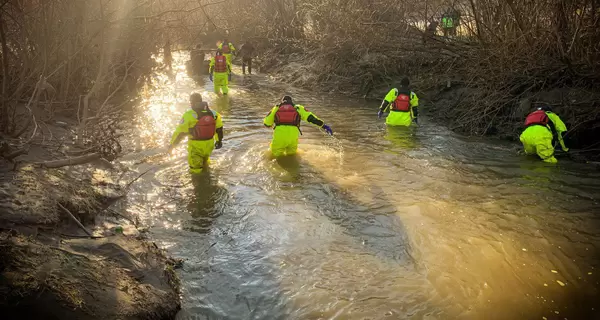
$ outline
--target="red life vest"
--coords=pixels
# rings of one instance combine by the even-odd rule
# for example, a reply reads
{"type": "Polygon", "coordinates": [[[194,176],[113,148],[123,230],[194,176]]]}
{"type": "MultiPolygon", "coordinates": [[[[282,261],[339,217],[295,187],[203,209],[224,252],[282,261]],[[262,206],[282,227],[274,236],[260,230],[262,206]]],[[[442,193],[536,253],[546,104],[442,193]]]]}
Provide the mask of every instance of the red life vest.
{"type": "Polygon", "coordinates": [[[224,55],[216,55],[215,58],[214,72],[219,73],[223,73],[228,71],[227,68],[227,61],[224,55]]]}
{"type": "Polygon", "coordinates": [[[410,98],[411,94],[410,90],[399,89],[397,98],[393,101],[392,106],[392,111],[407,112],[411,111],[410,110],[410,98]]]}
{"type": "Polygon", "coordinates": [[[290,104],[281,104],[275,114],[275,125],[288,125],[299,126],[301,118],[300,115],[294,106],[290,104]]]}
{"type": "Polygon", "coordinates": [[[192,140],[210,140],[214,137],[216,130],[216,115],[211,111],[201,111],[197,113],[199,117],[197,122],[195,126],[190,130],[192,135],[192,140]]]}
{"type": "Polygon", "coordinates": [[[549,118],[545,112],[546,111],[540,110],[538,110],[531,113],[526,117],[525,122],[525,127],[528,127],[534,125],[540,125],[544,126],[548,125],[549,119],[549,118]]]}
{"type": "Polygon", "coordinates": [[[225,54],[231,53],[230,52],[230,48],[228,43],[223,43],[222,46],[221,51],[225,54]]]}

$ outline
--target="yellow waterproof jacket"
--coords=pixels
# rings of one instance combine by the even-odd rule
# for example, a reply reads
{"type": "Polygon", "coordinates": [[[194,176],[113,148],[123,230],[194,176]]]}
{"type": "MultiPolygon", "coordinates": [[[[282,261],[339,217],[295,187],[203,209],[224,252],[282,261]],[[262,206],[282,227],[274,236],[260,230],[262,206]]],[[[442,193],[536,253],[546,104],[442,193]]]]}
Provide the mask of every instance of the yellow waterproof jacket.
{"type": "Polygon", "coordinates": [[[567,131],[567,128],[563,121],[562,121],[558,115],[550,111],[546,111],[546,114],[552,123],[556,132],[557,136],[556,138],[557,138],[561,146],[561,147],[565,152],[569,150],[566,146],[563,139],[563,133],[567,131]]]}
{"type": "MultiPolygon", "coordinates": [[[[229,44],[230,53],[229,54],[235,53],[236,49],[235,48],[231,42],[227,43],[229,44]]],[[[223,43],[222,43],[218,45],[218,49],[221,50],[222,50],[223,46],[223,43]]]]}
{"type": "MultiPolygon", "coordinates": [[[[310,122],[316,125],[321,126],[323,125],[323,121],[318,118],[315,114],[309,111],[302,105],[297,104],[293,106],[295,107],[300,116],[303,121],[309,122],[309,117],[312,117],[310,122]]],[[[271,126],[275,125],[275,115],[279,109],[279,105],[275,105],[271,110],[268,115],[264,118],[263,122],[265,126],[271,127],[271,126]]]]}
{"type": "MultiPolygon", "coordinates": [[[[190,129],[194,128],[198,121],[199,115],[195,110],[189,108],[183,115],[179,125],[178,125],[175,130],[169,143],[173,146],[177,145],[183,138],[191,136],[190,129]]],[[[221,115],[217,112],[213,110],[208,109],[200,112],[202,113],[206,113],[210,112],[215,118],[216,126],[216,130],[223,127],[222,119],[221,115]]],[[[194,140],[188,139],[188,144],[194,140]]]]}
{"type": "Polygon", "coordinates": [[[390,112],[386,118],[386,124],[390,126],[411,126],[414,120],[418,115],[418,97],[414,92],[410,91],[410,99],[409,103],[410,107],[410,112],[398,112],[392,110],[393,103],[399,95],[399,90],[395,88],[390,90],[384,99],[384,104],[388,104],[382,110],[380,107],[380,111],[385,112],[390,112]]]}
{"type": "MultiPolygon", "coordinates": [[[[212,57],[210,61],[209,68],[209,72],[212,73],[215,65],[215,57],[212,57]]],[[[227,70],[228,68],[227,74],[230,74],[232,69],[231,63],[227,58],[227,70]]]]}
{"type": "MultiPolygon", "coordinates": [[[[392,104],[396,99],[398,96],[399,92],[397,88],[392,88],[387,94],[384,99],[388,104],[388,105],[383,112],[390,112],[392,105],[392,104]]],[[[410,97],[411,115],[413,114],[412,109],[418,107],[419,101],[418,97],[415,93],[411,91],[410,97]]]]}
{"type": "Polygon", "coordinates": [[[451,17],[443,17],[442,20],[442,27],[445,28],[452,28],[454,25],[454,19],[451,17]]]}

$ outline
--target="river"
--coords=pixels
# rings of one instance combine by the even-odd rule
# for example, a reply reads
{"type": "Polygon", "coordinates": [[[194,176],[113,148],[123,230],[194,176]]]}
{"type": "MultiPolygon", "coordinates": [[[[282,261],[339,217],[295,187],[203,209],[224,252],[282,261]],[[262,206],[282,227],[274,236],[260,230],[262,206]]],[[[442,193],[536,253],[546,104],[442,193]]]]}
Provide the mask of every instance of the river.
{"type": "Polygon", "coordinates": [[[362,100],[295,89],[262,75],[243,76],[237,67],[229,97],[216,97],[207,78],[194,81],[185,72],[186,55],[174,55],[174,69],[170,77],[158,71],[142,93],[128,132],[127,151],[122,163],[145,175],[134,183],[128,199],[117,205],[149,227],[149,236],[172,255],[186,260],[181,271],[183,307],[177,319],[587,319],[600,317],[600,211],[600,173],[589,166],[562,161],[553,166],[517,154],[515,144],[461,136],[423,116],[418,129],[390,130],[376,117],[377,105],[362,100]],[[159,156],[155,148],[164,146],[188,105],[189,93],[199,91],[224,118],[225,132],[224,148],[214,151],[209,173],[193,179],[188,174],[184,143],[169,157],[159,156]],[[261,124],[263,118],[285,92],[333,126],[334,138],[305,123],[298,156],[277,160],[269,158],[268,148],[272,131],[261,124]]]}

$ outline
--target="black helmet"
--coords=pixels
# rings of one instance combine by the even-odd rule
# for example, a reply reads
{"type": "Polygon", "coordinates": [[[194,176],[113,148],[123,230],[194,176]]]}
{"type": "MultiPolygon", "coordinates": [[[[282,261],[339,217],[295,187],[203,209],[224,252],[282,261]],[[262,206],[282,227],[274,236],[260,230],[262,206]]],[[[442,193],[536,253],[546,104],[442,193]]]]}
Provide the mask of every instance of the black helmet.
{"type": "Polygon", "coordinates": [[[203,99],[200,93],[192,93],[190,96],[190,103],[193,108],[201,108],[203,105],[203,99]]]}
{"type": "Polygon", "coordinates": [[[410,84],[410,82],[408,78],[407,77],[403,77],[400,82],[400,85],[404,87],[408,87],[410,84]]]}
{"type": "Polygon", "coordinates": [[[294,104],[293,103],[293,101],[291,96],[287,95],[285,95],[282,99],[282,103],[294,104]]]}
{"type": "Polygon", "coordinates": [[[544,105],[540,107],[538,107],[538,110],[542,110],[548,112],[552,112],[552,108],[548,105],[544,105]]]}

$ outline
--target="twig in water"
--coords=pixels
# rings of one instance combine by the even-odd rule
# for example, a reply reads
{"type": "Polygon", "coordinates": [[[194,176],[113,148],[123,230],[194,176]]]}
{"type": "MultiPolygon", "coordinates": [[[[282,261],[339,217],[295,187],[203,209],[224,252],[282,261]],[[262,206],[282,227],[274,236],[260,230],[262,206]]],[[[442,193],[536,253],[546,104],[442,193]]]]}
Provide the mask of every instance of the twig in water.
{"type": "Polygon", "coordinates": [[[126,185],[125,189],[127,189],[136,181],[151,170],[155,166],[151,167],[139,175],[134,179],[126,185]]]}

